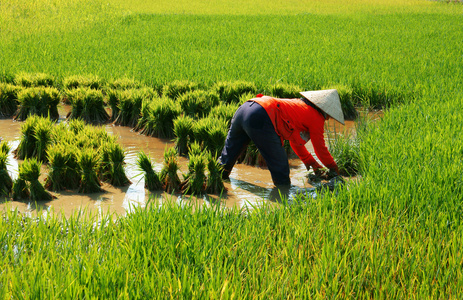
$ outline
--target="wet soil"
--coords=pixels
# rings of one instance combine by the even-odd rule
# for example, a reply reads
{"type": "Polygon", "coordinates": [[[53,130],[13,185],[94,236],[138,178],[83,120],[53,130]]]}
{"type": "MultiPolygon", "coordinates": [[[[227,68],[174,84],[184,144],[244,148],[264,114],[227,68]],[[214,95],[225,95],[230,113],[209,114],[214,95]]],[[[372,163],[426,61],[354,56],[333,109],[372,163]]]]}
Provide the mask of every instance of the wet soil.
{"type": "MultiPolygon", "coordinates": [[[[276,204],[282,200],[279,191],[274,188],[269,171],[265,168],[255,167],[237,163],[230,176],[230,180],[225,182],[226,192],[222,195],[205,195],[199,198],[161,192],[153,193],[144,188],[144,180],[136,166],[137,153],[141,150],[150,155],[154,162],[156,171],[161,171],[164,151],[168,147],[173,147],[174,143],[167,139],[161,139],[141,135],[127,127],[109,125],[104,126],[110,134],[116,135],[120,144],[126,149],[125,170],[132,183],[128,186],[122,187],[114,187],[108,184],[102,184],[103,192],[90,194],[80,194],[75,191],[68,191],[57,193],[52,193],[56,198],[50,201],[37,202],[0,200],[0,210],[15,209],[25,214],[30,215],[57,213],[69,216],[82,208],[91,213],[113,213],[119,215],[124,215],[135,207],[144,207],[150,197],[155,197],[162,203],[166,201],[183,201],[206,205],[220,201],[226,207],[253,205],[257,205],[265,201],[276,204]]],[[[292,188],[282,197],[291,197],[300,192],[308,193],[312,195],[314,187],[308,183],[306,169],[300,160],[292,157],[290,161],[292,188]]],[[[2,139],[8,141],[13,151],[18,146],[20,138],[20,127],[22,123],[3,118],[0,122],[0,135],[2,139]]],[[[327,121],[327,131],[339,132],[354,130],[354,121],[346,121],[346,127],[332,121],[327,121]]],[[[18,170],[18,162],[10,152],[8,163],[8,168],[11,178],[16,179],[18,170]]],[[[188,160],[183,157],[179,157],[180,171],[186,173],[188,160]]],[[[60,108],[60,120],[63,121],[69,108],[60,108]]],[[[46,176],[47,169],[44,165],[41,177],[43,182],[46,176]]],[[[315,153],[310,142],[306,145],[310,152],[315,153]]]]}

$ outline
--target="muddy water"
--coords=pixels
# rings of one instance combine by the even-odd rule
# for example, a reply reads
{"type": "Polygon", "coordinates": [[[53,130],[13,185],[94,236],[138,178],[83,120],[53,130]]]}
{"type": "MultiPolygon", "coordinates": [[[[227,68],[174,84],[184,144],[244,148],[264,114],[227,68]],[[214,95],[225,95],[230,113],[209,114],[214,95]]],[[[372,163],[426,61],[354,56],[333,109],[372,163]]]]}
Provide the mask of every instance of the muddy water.
{"type": "MultiPolygon", "coordinates": [[[[279,192],[274,189],[270,174],[266,168],[253,167],[242,164],[237,164],[231,173],[229,182],[225,182],[226,191],[222,196],[212,195],[207,195],[201,198],[194,198],[187,196],[169,194],[161,192],[152,193],[144,188],[144,180],[136,166],[137,153],[142,150],[149,154],[154,161],[155,169],[159,172],[162,167],[164,150],[175,145],[169,140],[140,135],[127,127],[106,125],[107,132],[118,137],[118,141],[126,150],[126,173],[132,183],[125,187],[114,187],[108,184],[103,184],[103,193],[80,194],[75,191],[66,191],[58,193],[52,193],[56,198],[51,201],[34,203],[29,201],[10,201],[0,200],[0,210],[11,209],[16,209],[28,215],[58,213],[70,216],[81,208],[92,213],[114,213],[118,215],[124,215],[135,207],[144,207],[150,197],[156,197],[161,203],[166,201],[191,202],[206,205],[220,201],[226,207],[253,205],[257,205],[265,201],[269,201],[277,203],[281,200],[279,192]]],[[[296,194],[301,192],[315,196],[312,191],[313,187],[307,181],[305,168],[299,159],[290,159],[292,188],[284,197],[292,197],[296,194]]],[[[13,151],[19,144],[21,122],[16,122],[10,119],[0,120],[0,136],[11,145],[13,151]]],[[[354,127],[354,122],[346,120],[346,126],[334,128],[334,121],[327,121],[327,130],[339,132],[346,130],[352,131],[354,127]]],[[[18,167],[18,162],[10,152],[8,163],[8,168],[10,175],[13,179],[17,177],[18,167]]],[[[187,173],[187,159],[179,156],[180,169],[182,173],[187,173]]],[[[43,167],[42,182],[46,176],[47,169],[43,167]]],[[[310,142],[307,146],[310,152],[314,153],[310,142]]],[[[64,110],[61,121],[66,113],[64,110]]]]}

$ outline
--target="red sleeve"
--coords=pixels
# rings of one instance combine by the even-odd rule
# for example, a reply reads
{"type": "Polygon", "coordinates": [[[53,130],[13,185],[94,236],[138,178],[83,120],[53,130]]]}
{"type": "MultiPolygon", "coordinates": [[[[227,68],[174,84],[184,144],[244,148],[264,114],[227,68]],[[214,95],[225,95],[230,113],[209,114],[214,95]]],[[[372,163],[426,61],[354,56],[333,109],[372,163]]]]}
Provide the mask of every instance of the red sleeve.
{"type": "Polygon", "coordinates": [[[310,131],[310,136],[312,144],[316,154],[319,159],[327,168],[332,169],[337,169],[337,165],[328,150],[325,144],[324,135],[324,123],[319,124],[313,124],[313,125],[310,131]]]}
{"type": "Polygon", "coordinates": [[[322,166],[317,162],[304,145],[297,144],[290,140],[290,144],[293,150],[296,154],[303,162],[305,165],[309,165],[316,168],[321,168],[322,166]]]}

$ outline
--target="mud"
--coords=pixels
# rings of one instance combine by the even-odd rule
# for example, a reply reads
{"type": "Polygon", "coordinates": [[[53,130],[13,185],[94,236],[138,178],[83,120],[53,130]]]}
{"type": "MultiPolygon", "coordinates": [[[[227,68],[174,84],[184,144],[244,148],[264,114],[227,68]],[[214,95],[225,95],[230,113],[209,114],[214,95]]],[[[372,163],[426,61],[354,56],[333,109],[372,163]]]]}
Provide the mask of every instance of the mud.
{"type": "MultiPolygon", "coordinates": [[[[169,140],[140,135],[129,128],[111,125],[106,125],[107,132],[117,136],[120,144],[126,149],[126,173],[132,183],[128,186],[119,188],[104,183],[102,187],[105,192],[90,194],[80,194],[75,191],[52,193],[57,198],[51,201],[34,203],[27,201],[12,201],[0,200],[0,210],[15,209],[27,215],[31,215],[57,213],[69,216],[81,209],[91,213],[111,213],[119,215],[124,215],[136,207],[144,207],[150,197],[158,198],[161,203],[166,201],[187,202],[192,202],[203,205],[220,202],[227,207],[239,206],[238,207],[259,205],[264,201],[275,203],[282,201],[280,192],[274,188],[270,174],[267,169],[237,164],[230,175],[230,181],[224,182],[227,190],[223,195],[206,195],[200,198],[162,193],[152,193],[144,188],[144,180],[136,165],[137,153],[142,150],[149,154],[154,161],[156,171],[161,171],[164,151],[167,147],[171,147],[175,144],[169,140]]],[[[290,159],[292,188],[284,193],[283,198],[292,197],[301,192],[309,195],[316,196],[313,191],[314,187],[307,182],[305,167],[299,159],[290,159]]],[[[12,146],[13,151],[19,144],[21,122],[16,122],[10,119],[2,119],[0,123],[0,136],[12,146]]],[[[328,130],[339,132],[346,130],[350,131],[354,130],[354,122],[346,120],[346,126],[340,127],[332,121],[327,121],[328,130]]],[[[17,177],[18,167],[18,162],[10,152],[8,164],[8,168],[10,175],[13,179],[17,177]]],[[[180,169],[182,173],[187,173],[187,159],[179,156],[180,169]]],[[[60,111],[60,120],[63,121],[68,109],[63,107],[60,111]]],[[[42,182],[46,176],[47,168],[43,167],[42,182]]],[[[314,153],[309,142],[307,146],[310,152],[314,153]]]]}

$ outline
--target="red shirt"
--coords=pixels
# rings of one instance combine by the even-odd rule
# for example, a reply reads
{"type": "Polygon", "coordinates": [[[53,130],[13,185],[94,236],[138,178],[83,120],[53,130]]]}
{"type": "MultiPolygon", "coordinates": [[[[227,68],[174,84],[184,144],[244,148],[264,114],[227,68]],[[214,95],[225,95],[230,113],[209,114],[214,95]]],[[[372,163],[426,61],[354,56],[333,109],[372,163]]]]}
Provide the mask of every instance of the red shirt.
{"type": "Polygon", "coordinates": [[[320,165],[309,152],[305,146],[306,142],[301,136],[301,132],[308,132],[316,154],[322,163],[328,168],[337,170],[337,165],[326,147],[324,137],[324,124],[325,120],[322,114],[312,107],[303,102],[301,99],[281,99],[268,96],[258,97],[250,100],[258,103],[265,109],[271,120],[277,133],[280,137],[282,141],[289,140],[291,147],[301,160],[307,165],[317,168],[321,168],[320,165]]]}

